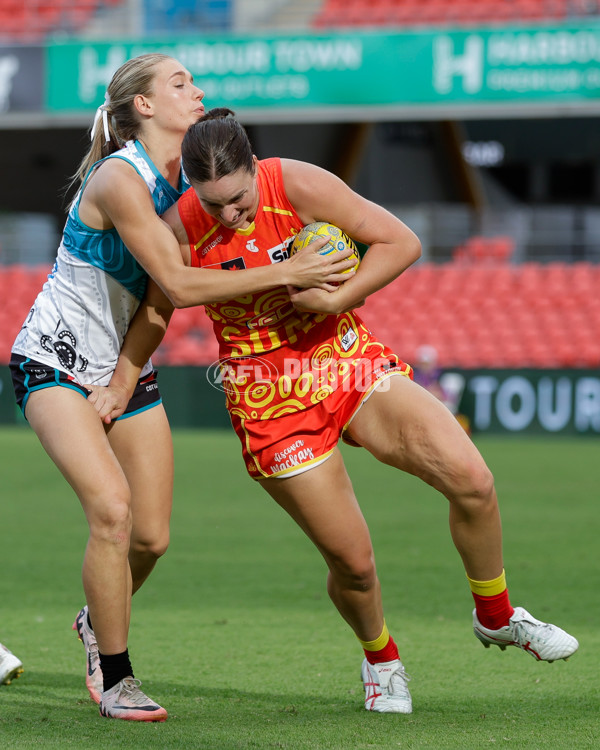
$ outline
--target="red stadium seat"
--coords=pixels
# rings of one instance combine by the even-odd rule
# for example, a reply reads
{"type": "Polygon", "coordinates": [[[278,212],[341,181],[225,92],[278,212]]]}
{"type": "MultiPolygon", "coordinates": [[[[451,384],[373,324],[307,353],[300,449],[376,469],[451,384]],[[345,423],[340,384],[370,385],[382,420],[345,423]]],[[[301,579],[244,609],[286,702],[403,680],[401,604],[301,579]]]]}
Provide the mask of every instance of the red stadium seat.
{"type": "Polygon", "coordinates": [[[507,262],[512,256],[514,249],[514,240],[508,236],[495,236],[491,237],[479,236],[472,236],[453,251],[453,260],[464,264],[477,263],[483,263],[494,264],[507,262]]]}
{"type": "Polygon", "coordinates": [[[67,15],[69,25],[74,30],[78,30],[84,28],[97,10],[99,5],[99,0],[77,0],[71,7],[67,15]]]}
{"type": "MultiPolygon", "coordinates": [[[[370,297],[359,313],[377,336],[409,363],[414,360],[417,348],[425,342],[437,347],[441,367],[600,367],[600,267],[589,263],[500,265],[450,263],[441,266],[423,262],[406,271],[399,279],[370,297]]],[[[157,364],[190,365],[209,365],[218,358],[218,347],[212,332],[212,324],[202,306],[175,311],[163,342],[153,359],[157,364]]],[[[0,359],[6,364],[12,343],[50,268],[16,265],[0,267],[0,291],[3,301],[0,317],[0,359]]]]}
{"type": "Polygon", "coordinates": [[[0,0],[0,39],[5,42],[13,40],[21,42],[36,41],[51,33],[58,31],[72,32],[80,30],[86,26],[99,8],[104,5],[116,6],[126,0],[24,0],[0,0]]]}
{"type": "Polygon", "coordinates": [[[326,0],[312,20],[312,25],[318,27],[342,27],[350,25],[361,25],[366,27],[376,25],[471,25],[489,22],[493,23],[563,19],[567,13],[586,15],[588,11],[577,9],[576,2],[581,4],[584,0],[570,0],[571,6],[566,0],[349,0],[326,0]]]}
{"type": "Polygon", "coordinates": [[[398,281],[374,295],[359,312],[382,340],[409,362],[419,343],[438,342],[441,366],[531,367],[596,367],[600,356],[600,300],[596,291],[600,286],[600,268],[587,264],[564,264],[508,266],[462,265],[458,263],[441,266],[422,264],[407,271],[398,281]],[[398,294],[402,294],[403,306],[397,304],[398,294]],[[389,313],[395,309],[399,317],[389,313]]]}

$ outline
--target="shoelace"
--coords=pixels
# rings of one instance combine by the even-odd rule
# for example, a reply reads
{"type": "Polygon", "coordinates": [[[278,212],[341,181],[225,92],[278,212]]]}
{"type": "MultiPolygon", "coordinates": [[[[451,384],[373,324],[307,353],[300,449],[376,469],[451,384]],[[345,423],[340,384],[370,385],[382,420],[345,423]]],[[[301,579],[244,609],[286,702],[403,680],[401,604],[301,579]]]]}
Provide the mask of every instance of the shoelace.
{"type": "Polygon", "coordinates": [[[403,666],[396,669],[392,674],[390,678],[389,684],[391,684],[394,678],[400,678],[402,681],[405,688],[411,679],[411,677],[405,670],[403,666]]]}
{"type": "Polygon", "coordinates": [[[141,692],[140,688],[141,684],[141,680],[134,678],[124,678],[120,692],[120,696],[123,695],[127,697],[131,702],[137,705],[148,702],[149,700],[145,694],[141,692]]]}
{"type": "Polygon", "coordinates": [[[532,642],[546,643],[548,639],[543,637],[544,632],[553,630],[549,624],[539,624],[524,620],[521,620],[513,623],[515,640],[521,647],[526,642],[532,642]],[[531,633],[527,633],[523,632],[526,624],[537,627],[535,631],[531,633]]]}

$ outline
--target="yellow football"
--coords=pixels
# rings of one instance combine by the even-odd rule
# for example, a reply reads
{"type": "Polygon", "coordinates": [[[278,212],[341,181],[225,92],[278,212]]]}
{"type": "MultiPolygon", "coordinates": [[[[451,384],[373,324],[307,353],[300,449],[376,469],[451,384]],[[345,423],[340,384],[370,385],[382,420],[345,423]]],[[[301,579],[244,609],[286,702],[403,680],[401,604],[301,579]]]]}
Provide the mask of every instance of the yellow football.
{"type": "Polygon", "coordinates": [[[328,235],[330,236],[330,241],[319,250],[320,254],[327,255],[331,253],[340,252],[347,248],[351,248],[353,252],[348,259],[355,261],[355,265],[342,273],[347,273],[357,268],[360,262],[360,256],[354,241],[338,227],[332,224],[325,222],[314,222],[307,225],[300,230],[294,239],[290,251],[290,255],[292,255],[305,247],[318,238],[328,235]]]}

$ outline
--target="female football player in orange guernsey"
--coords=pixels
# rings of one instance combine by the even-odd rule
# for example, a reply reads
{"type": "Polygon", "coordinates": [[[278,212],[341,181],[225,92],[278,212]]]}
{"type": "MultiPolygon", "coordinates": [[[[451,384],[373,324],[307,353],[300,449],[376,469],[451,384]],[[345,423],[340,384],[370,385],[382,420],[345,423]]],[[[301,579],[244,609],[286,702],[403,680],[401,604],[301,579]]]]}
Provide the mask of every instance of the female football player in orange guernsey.
{"type": "MultiPolygon", "coordinates": [[[[382,462],[419,477],[447,497],[451,536],[461,557],[475,604],[473,619],[474,633],[484,645],[519,646],[537,659],[551,661],[569,657],[579,646],[575,639],[556,626],[539,621],[522,608],[510,605],[503,563],[500,514],[492,474],[468,436],[444,404],[412,380],[412,369],[373,336],[353,310],[369,295],[389,283],[420,257],[420,243],[411,230],[387,211],[358,195],[332,174],[311,164],[285,159],[256,160],[245,132],[229,110],[212,110],[191,127],[183,141],[181,158],[193,187],[163,216],[176,234],[186,263],[195,267],[242,269],[271,264],[284,256],[296,233],[305,225],[317,221],[332,223],[369,248],[355,275],[334,291],[281,287],[266,293],[241,295],[221,303],[208,294],[204,303],[220,344],[221,363],[227,379],[227,401],[232,423],[241,441],[247,471],[301,527],[322,554],[329,568],[327,587],[331,600],[355,633],[364,651],[362,672],[367,710],[410,714],[412,706],[407,674],[386,624],[370,536],[337,445],[339,439],[366,449],[382,462]]],[[[149,353],[143,335],[130,329],[111,386],[129,393],[140,364],[149,353]]],[[[96,403],[102,418],[109,422],[122,408],[116,396],[96,403]]]]}
{"type": "Polygon", "coordinates": [[[73,624],[86,648],[88,689],[103,716],[134,721],[164,721],[168,712],[141,692],[130,663],[127,646],[132,593],[141,586],[168,545],[173,476],[171,435],[151,362],[144,363],[122,418],[105,428],[87,397],[108,384],[126,331],[143,296],[149,273],[160,283],[171,301],[166,308],[154,306],[150,290],[144,308],[154,345],[160,341],[173,305],[182,306],[202,303],[210,289],[211,297],[227,299],[250,289],[255,292],[288,283],[329,288],[353,262],[344,260],[340,264],[310,251],[283,264],[235,275],[220,270],[207,273],[184,265],[177,241],[159,216],[190,186],[181,169],[181,142],[187,130],[204,112],[203,93],[193,82],[192,76],[176,59],[160,54],[146,54],[128,61],[115,72],[92,129],[92,142],[77,174],[80,187],[70,209],[55,265],[13,345],[11,365],[17,400],[44,447],[79,497],[90,529],[83,565],[83,584],[87,603],[73,624]]]}

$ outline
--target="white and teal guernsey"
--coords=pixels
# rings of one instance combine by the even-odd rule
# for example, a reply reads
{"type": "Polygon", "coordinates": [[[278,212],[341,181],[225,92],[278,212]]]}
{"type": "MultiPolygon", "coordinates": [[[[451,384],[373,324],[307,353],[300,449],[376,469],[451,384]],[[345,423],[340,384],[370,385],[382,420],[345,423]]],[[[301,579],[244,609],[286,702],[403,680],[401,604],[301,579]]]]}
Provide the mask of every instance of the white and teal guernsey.
{"type": "MultiPolygon", "coordinates": [[[[107,385],[114,370],[126,332],[146,290],[147,274],[126,247],[115,229],[97,230],[85,225],[79,218],[79,208],[82,192],[92,171],[105,159],[118,158],[130,162],[146,183],[158,215],[163,214],[190,185],[182,172],[179,190],[175,190],[158,171],[139,141],[129,141],[118,151],[93,165],[71,206],[54,266],[13,345],[13,352],[66,372],[81,384],[107,385]]],[[[152,370],[150,360],[141,373],[142,378],[152,370]]]]}

